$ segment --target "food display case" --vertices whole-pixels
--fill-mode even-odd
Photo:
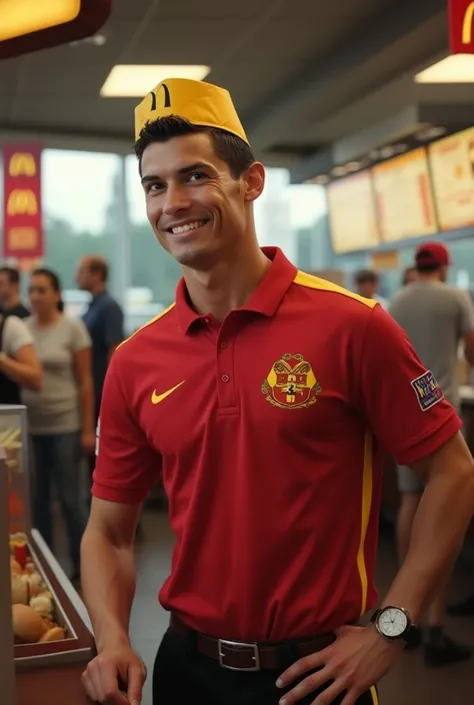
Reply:
[[[86,665],[95,655],[95,645],[90,622],[84,605],[57,561],[37,530],[32,528],[30,513],[30,481],[26,416],[25,407],[0,405],[0,459],[3,482],[0,505],[4,560],[9,568],[7,581],[0,585],[0,600],[3,606],[8,605],[9,618],[0,614],[0,624],[7,622],[8,630],[1,629],[6,642],[0,644],[2,654],[12,652],[15,677],[12,705],[90,705],[80,679]],[[4,683],[8,676],[2,672],[2,705]]]

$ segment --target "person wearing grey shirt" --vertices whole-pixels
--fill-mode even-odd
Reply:
[[[390,302],[389,312],[405,331],[421,361],[432,372],[447,400],[459,411],[460,403],[457,375],[459,345],[464,342],[464,354],[469,364],[474,365],[474,307],[464,292],[446,284],[448,268],[451,262],[448,250],[441,242],[421,244],[416,254],[417,280],[401,289]],[[449,575],[445,583],[435,596],[428,611],[428,627],[424,652],[425,662],[427,666],[439,666],[463,660],[470,656],[471,651],[468,647],[456,643],[446,636],[442,627],[446,609],[446,595]],[[398,467],[398,482],[401,498],[397,521],[397,536],[399,560],[403,560],[407,552],[414,519],[424,488],[423,484],[409,467]]]
[[[85,524],[85,510],[82,506],[81,477],[81,462],[83,455],[91,452],[95,445],[94,408],[91,361],[91,341],[83,322],[69,318],[63,314],[59,278],[51,270],[39,269],[32,273],[30,285],[30,298],[33,315],[25,321],[34,341],[43,370],[43,388],[37,392],[23,389],[22,400],[27,407],[29,428],[32,443],[34,474],[34,493],[33,510],[34,524],[48,544],[53,548],[52,503],[52,484],[56,486],[68,535],[73,580],[78,580],[80,572],[80,544]]]

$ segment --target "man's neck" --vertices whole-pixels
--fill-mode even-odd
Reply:
[[[442,281],[437,273],[419,273],[418,277],[418,281],[425,282],[434,282],[441,283],[441,280]]]
[[[103,282],[99,284],[95,285],[90,288],[89,291],[93,297],[95,297],[102,293],[106,290],[106,286]]]
[[[199,271],[184,267],[184,277],[187,289],[193,306],[199,314],[210,314],[218,321],[222,322],[230,311],[241,308],[246,303],[260,283],[271,265],[270,261],[256,244],[236,254],[227,261],[220,262],[209,271]]]

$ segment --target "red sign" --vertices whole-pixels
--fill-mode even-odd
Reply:
[[[41,146],[28,144],[11,144],[3,147],[4,181],[4,210],[3,243],[3,257],[26,260],[43,257],[44,243],[42,221],[41,182]]]
[[[21,4],[16,0],[0,0],[0,59],[9,58],[67,43],[94,35],[103,26],[111,11],[112,0],[65,0],[49,2],[45,0],[21,0]]]
[[[449,22],[450,44],[450,50],[452,54],[474,54],[474,2],[470,0],[448,0],[449,8]]]

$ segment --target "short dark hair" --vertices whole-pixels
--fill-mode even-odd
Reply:
[[[366,283],[379,284],[379,276],[375,271],[366,269],[365,270],[361,270],[356,273],[355,277],[355,281],[358,285]]]
[[[94,274],[99,274],[102,282],[107,282],[109,273],[109,267],[108,263],[103,257],[91,255],[88,263],[89,271]]]
[[[440,270],[442,265],[436,263],[426,264],[417,263],[415,267],[415,268],[417,272],[422,274],[424,273],[428,274],[429,273],[433,273],[439,270]]]
[[[8,276],[9,283],[14,284],[20,284],[20,275],[19,270],[13,267],[7,266],[2,266],[0,269],[0,273],[4,273]]]
[[[191,123],[187,120],[178,116],[170,115],[145,124],[140,133],[139,137],[134,146],[134,151],[139,161],[141,174],[141,160],[146,147],[155,142],[166,142],[173,138],[192,134],[205,133],[210,135],[216,155],[227,164],[233,177],[237,180],[251,164],[255,162],[255,158],[249,145],[239,137],[222,129],[205,126],[198,126]]]
[[[31,273],[31,277],[36,276],[44,276],[48,279],[53,290],[61,295],[62,291],[61,281],[59,277],[53,270],[46,268],[37,268]],[[63,313],[64,310],[64,303],[61,296],[58,302],[58,310]]]

